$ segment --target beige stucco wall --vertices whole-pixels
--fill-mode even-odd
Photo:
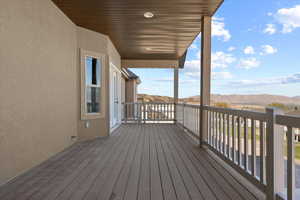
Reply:
[[[107,38],[108,40],[108,47],[107,45],[108,50],[109,62],[111,62],[115,66],[120,69],[121,69],[121,57],[119,53],[115,47],[114,45],[109,38]]]
[[[126,83],[126,102],[136,102],[137,100],[137,85],[136,80],[127,80]]]
[[[78,95],[77,80],[78,71],[76,67],[76,26],[49,0],[8,0],[1,1],[0,12],[0,131],[0,184],[36,165],[72,144],[71,136],[77,135],[78,107],[76,100]]]
[[[102,94],[103,98],[100,100],[104,101],[105,106],[101,109],[104,113],[104,117],[99,119],[89,120],[90,125],[88,129],[85,125],[86,121],[80,120],[79,118],[79,132],[78,132],[80,140],[84,140],[91,139],[97,137],[101,137],[108,136],[109,132],[109,99],[109,62],[113,63],[116,67],[121,68],[121,60],[120,56],[118,52],[110,40],[107,36],[96,32],[79,27],[77,27],[77,39],[78,49],[82,49],[93,52],[105,54],[107,59],[106,60],[106,65],[102,69],[105,74],[104,79],[105,84],[103,87],[104,92]],[[80,107],[80,102],[78,102]],[[80,68],[80,66],[77,67]]]
[[[124,77],[122,77],[121,82],[122,89],[121,90],[121,103],[125,103],[126,101],[126,81]]]
[[[109,61],[119,68],[121,68],[121,59],[119,53],[107,36],[78,27],[74,24],[49,0],[11,0],[1,1],[0,12],[0,143],[0,185],[12,178],[33,167],[74,143],[70,136],[78,136],[79,141],[109,135]],[[85,128],[85,122],[80,119],[80,48],[87,50],[105,54],[107,58],[104,68],[105,78],[104,91],[102,100],[106,102],[104,108],[105,115],[102,119],[90,120],[90,128]]]

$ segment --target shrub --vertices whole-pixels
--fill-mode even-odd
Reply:
[[[228,103],[224,102],[216,102],[215,105],[217,107],[226,108],[230,108],[230,105]]]

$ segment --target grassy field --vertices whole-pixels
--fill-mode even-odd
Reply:
[[[295,156],[297,160],[300,160],[300,143],[297,143],[296,145],[295,152]]]
[[[295,156],[296,160],[299,160],[300,162],[300,143],[296,143],[295,148]],[[285,150],[286,152],[286,149]]]

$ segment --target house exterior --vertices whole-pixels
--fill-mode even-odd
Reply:
[[[297,189],[295,185],[295,159],[294,128],[300,128],[300,118],[284,115],[273,109],[268,109],[262,113],[229,109],[217,108],[210,105],[212,16],[222,4],[223,0],[167,0],[163,1],[131,0],[76,1],[72,0],[9,0],[0,2],[0,199],[102,199],[106,200],[117,199],[194,199],[285,199],[294,200]],[[128,68],[172,68],[174,72],[174,102],[136,102],[136,88],[140,81]],[[179,69],[183,68],[187,49],[194,39],[201,31],[201,82],[200,86],[201,106],[178,104]],[[284,136],[279,126],[287,126],[287,185],[284,184],[284,148]],[[241,129],[249,126],[251,134],[245,128],[242,136]],[[242,120],[252,126],[242,125]],[[256,137],[257,129],[259,133],[259,143]],[[251,144],[251,153],[247,146]],[[261,154],[255,153],[258,148]]]
[[[0,116],[1,126],[1,133],[0,158],[4,161],[0,171],[0,183],[4,183],[68,147],[78,140],[88,140],[93,138],[109,136],[110,128],[109,97],[110,85],[109,80],[110,64],[114,65],[116,69],[121,69],[121,56],[107,35],[101,34],[76,25],[51,1],[31,1],[1,1],[1,45],[1,109]],[[101,68],[101,72],[98,76],[99,95],[101,99],[98,114],[87,115],[85,107],[85,80],[84,68],[88,58],[96,58]]]
[[[0,171],[0,185],[35,166],[78,141],[89,140],[94,138],[110,136],[111,129],[121,123],[122,89],[124,94],[123,78],[125,78],[125,90],[127,90],[125,100],[132,101],[136,100],[136,89],[139,79],[133,77],[130,71],[122,70],[122,67],[173,67],[178,65],[178,56],[167,58],[153,57],[151,53],[146,53],[144,57],[134,52],[128,55],[129,50],[124,50],[125,46],[120,44],[120,40],[112,41],[111,31],[100,31],[76,20],[74,14],[68,13],[67,5],[61,5],[62,1],[42,0],[44,1],[33,0],[25,1],[14,0],[10,1],[2,1],[0,8],[1,15],[0,20],[1,51],[0,60],[1,97],[0,112],[1,132],[0,158],[4,161]],[[138,47],[130,46],[136,51]],[[123,51],[123,59],[119,52]],[[114,45],[118,43],[119,49]],[[77,8],[81,8],[72,3]],[[112,77],[116,77],[115,82]],[[142,16],[142,20],[146,19]]]
[[[287,115],[296,117],[300,117],[300,111],[299,110],[296,110],[286,113]],[[295,139],[297,142],[300,142],[300,129],[294,129]],[[286,131],[286,128],[285,129]]]
[[[122,79],[123,87],[125,87],[121,90],[125,92],[123,92],[122,103],[129,102],[137,102],[138,86],[141,82],[140,78],[134,73],[130,70],[125,68],[122,69],[123,73],[123,81]]]

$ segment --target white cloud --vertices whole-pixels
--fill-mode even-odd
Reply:
[[[233,76],[230,72],[224,71],[222,72],[212,72],[212,79],[215,80],[219,80],[232,79],[233,77]]]
[[[187,72],[186,71],[185,76],[187,76],[194,79],[200,79],[200,71],[196,71],[198,72]]]
[[[231,35],[229,31],[230,30],[225,29],[225,25],[224,20],[223,18],[218,18],[214,17],[212,21],[212,36],[219,37],[223,38],[223,41],[226,42],[230,40],[231,39]]]
[[[253,47],[252,46],[248,46],[244,49],[244,53],[247,54],[255,54],[255,51]]]
[[[220,51],[212,53],[212,69],[219,68],[226,68],[231,64],[236,61],[236,58],[231,54]],[[187,60],[185,63],[184,71],[187,72],[199,72],[200,70],[200,59],[195,59],[197,60]]]
[[[277,21],[283,26],[282,31],[284,33],[289,33],[293,31],[295,29],[300,27],[300,5],[296,5],[295,7],[289,8],[285,8],[279,9],[275,15],[274,16]]]
[[[234,46],[230,46],[227,50],[227,51],[231,52],[235,50],[236,48]]]
[[[163,78],[153,79],[152,78],[153,81],[164,82],[169,82],[173,81],[173,78],[169,77],[161,77]]]
[[[253,57],[251,58],[241,59],[238,66],[241,68],[246,69],[250,69],[255,68],[260,66],[260,61]]]
[[[264,33],[271,35],[276,33],[277,29],[276,31],[276,28],[274,24],[266,24],[266,27],[263,32]]]
[[[191,44],[189,48],[192,49],[197,49],[199,48],[195,45],[197,44]]]
[[[226,68],[231,64],[236,61],[236,58],[231,54],[225,53],[221,51],[217,51],[219,52],[212,53],[212,68]]]
[[[167,82],[171,83],[175,80],[173,78],[169,77],[161,77],[163,78],[156,79],[152,79],[152,81],[161,82]],[[197,80],[184,80],[180,79],[179,82],[180,84],[193,83],[197,82]]]
[[[281,77],[269,78],[260,79],[252,80],[241,80],[233,81],[229,82],[229,85],[233,86],[244,87],[253,87],[258,86],[277,85],[283,85],[296,83],[300,83],[300,72],[290,75]]]
[[[212,72],[212,74],[211,75],[213,80],[219,80],[232,79],[233,77],[233,76],[230,72],[224,71],[220,72]],[[189,72],[185,73],[185,75],[194,79],[196,79],[200,80],[200,71],[198,72]],[[190,80],[191,82],[193,81],[191,80]]]
[[[197,56],[198,59],[202,58],[201,57],[201,51],[198,51],[196,56]]]
[[[184,70],[183,68],[184,73],[196,72],[200,72],[200,60],[198,59],[196,60],[187,60],[185,63]]]
[[[225,53],[221,51],[217,52],[212,53],[212,69],[221,68],[223,69],[226,68],[231,64],[236,61],[236,58],[231,54]],[[197,60],[188,60],[185,62],[185,66],[183,71],[184,75],[188,76],[195,79],[199,79],[200,77],[200,59],[195,59]],[[213,78],[218,79],[228,79],[232,77],[230,73],[228,72],[212,72],[212,74]]]
[[[143,87],[138,87],[138,93],[156,93],[160,90],[156,87],[154,88]]]
[[[278,50],[270,45],[263,45],[261,46],[263,51],[261,54],[262,55],[270,54],[274,54],[277,53]]]

